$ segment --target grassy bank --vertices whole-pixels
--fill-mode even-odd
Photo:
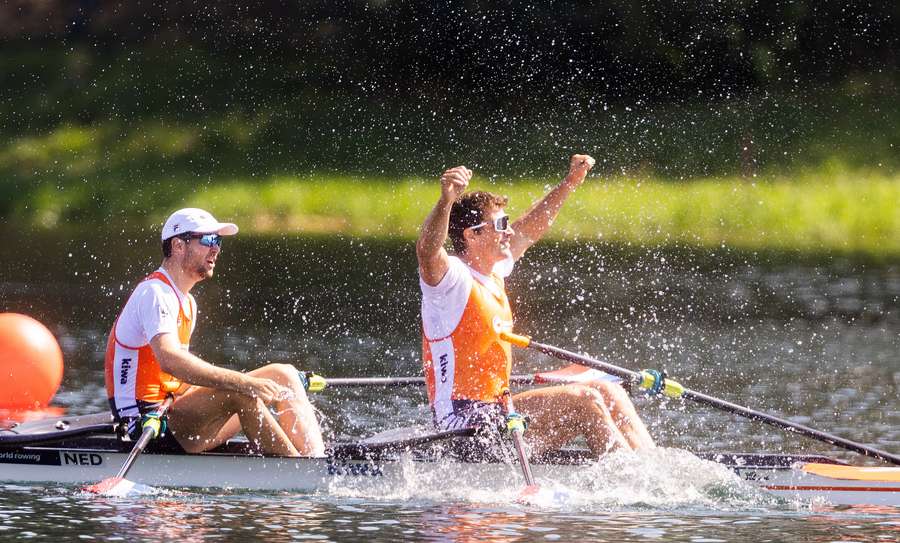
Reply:
[[[712,179],[678,183],[649,179],[618,178],[608,179],[592,178],[571,198],[552,231],[551,238],[599,240],[612,243],[715,248],[725,246],[747,251],[768,250],[858,255],[889,260],[900,259],[900,176],[835,172],[826,182],[814,175],[785,180]],[[265,181],[239,180],[197,190],[185,198],[184,204],[212,208],[218,216],[236,220],[248,231],[276,233],[304,232],[344,233],[349,235],[415,237],[420,224],[438,195],[437,181],[413,179],[397,182],[343,178],[284,178]],[[511,197],[510,212],[515,216],[543,193],[551,179],[520,181],[513,184],[492,183],[485,179],[475,179],[472,187],[501,192]],[[164,221],[164,213],[154,212],[146,218],[151,223]]]
[[[770,176],[701,178],[678,182],[654,176],[627,176],[593,175],[570,200],[550,234],[556,238],[598,240],[612,243],[707,248],[726,246],[741,250],[858,255],[877,260],[900,260],[900,174],[879,169],[867,171],[831,163],[812,171],[795,173],[789,178]],[[29,228],[53,228],[71,225],[100,224],[155,228],[172,209],[189,205],[210,208],[217,216],[239,222],[245,231],[264,233],[339,233],[358,236],[396,236],[412,238],[439,193],[436,179],[334,175],[218,177],[197,183],[180,175],[147,183],[94,180],[82,182],[38,185],[5,220]],[[545,177],[504,181],[476,177],[471,187],[505,193],[511,197],[510,212],[514,215],[524,210],[560,177]]]

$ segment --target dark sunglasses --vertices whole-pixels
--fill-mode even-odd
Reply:
[[[508,230],[509,226],[509,215],[503,215],[489,222],[483,222],[478,224],[471,227],[473,230],[478,229],[485,226],[489,224],[493,224],[494,229],[498,232],[504,232]]]
[[[223,236],[216,234],[202,234],[192,233],[178,236],[186,242],[192,239],[198,239],[200,244],[207,247],[211,247],[215,246],[221,248],[223,240]]]

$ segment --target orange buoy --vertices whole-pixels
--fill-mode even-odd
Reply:
[[[32,409],[41,408],[47,405],[59,387],[63,373],[63,359],[62,352],[53,334],[43,325],[31,317],[14,313],[0,313],[0,408],[11,409]]]

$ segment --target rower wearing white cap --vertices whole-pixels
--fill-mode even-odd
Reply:
[[[289,456],[324,455],[324,445],[319,426],[299,373],[290,365],[272,364],[244,373],[215,366],[189,352],[189,342],[196,320],[196,303],[190,291],[197,283],[212,276],[222,249],[223,236],[237,235],[238,227],[232,223],[220,223],[208,212],[193,207],[174,212],[167,220],[162,231],[163,264],[137,285],[112,328],[106,351],[106,387],[113,416],[128,428],[128,432],[134,439],[141,434],[141,418],[158,409],[168,393],[174,391],[175,399],[168,411],[168,430],[160,439],[158,446],[179,448],[189,452],[201,452],[217,447],[241,430],[260,453]]]

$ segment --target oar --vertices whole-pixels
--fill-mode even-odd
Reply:
[[[364,387],[397,387],[420,386],[425,384],[425,377],[384,377],[362,378],[326,378],[311,372],[300,371],[301,380],[305,380],[305,388],[312,392],[318,392],[328,387],[341,388]],[[537,384],[541,381],[534,376],[522,375],[512,375],[509,383],[516,385],[526,385]]]
[[[134,487],[134,483],[125,479],[128,472],[133,466],[140,455],[145,449],[151,440],[158,436],[161,426],[161,421],[174,400],[174,396],[169,394],[156,412],[157,416],[148,418],[143,422],[142,433],[115,477],[105,479],[93,485],[88,486],[83,490],[93,493],[117,496],[126,494]]]
[[[816,439],[832,445],[895,464],[900,466],[900,456],[877,449],[799,424],[688,389],[655,370],[632,371],[582,355],[577,354],[560,348],[532,341],[530,337],[501,331],[501,339],[523,348],[530,348],[560,359],[603,371],[622,378],[654,394],[661,393],[673,398],[684,398],[730,412],[744,417]]]
[[[510,391],[506,389],[502,393],[503,401],[503,407],[506,417],[506,425],[512,441],[525,481],[526,486],[519,496],[519,501],[526,501],[531,496],[536,496],[541,489],[536,485],[524,445],[523,436],[525,428],[525,420],[523,416],[516,412],[513,404]]]

